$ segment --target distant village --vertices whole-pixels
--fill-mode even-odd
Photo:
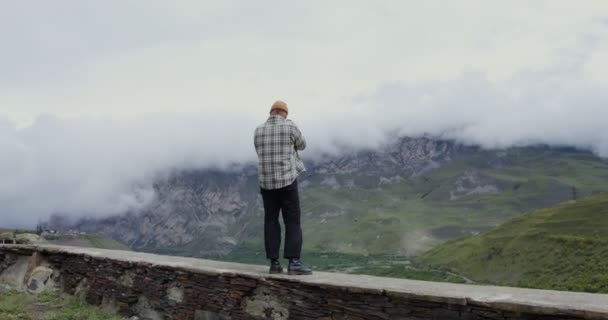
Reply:
[[[47,238],[53,238],[69,236],[74,236],[74,237],[88,234],[85,232],[72,229],[66,230],[64,230],[66,231],[49,228],[44,225],[38,223],[35,233],[41,237],[46,239]]]
[[[32,244],[31,238],[24,236],[19,235],[36,235],[43,239],[48,240],[53,240],[69,238],[75,238],[88,234],[85,232],[71,229],[66,231],[62,231],[60,230],[44,228],[40,225],[36,227],[36,230],[21,230],[17,229],[11,230],[0,230],[0,245],[21,244]]]

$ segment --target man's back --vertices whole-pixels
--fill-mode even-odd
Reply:
[[[255,149],[259,159],[258,166],[260,187],[269,190],[278,189],[290,185],[305,168],[297,152],[299,150],[304,150],[306,146],[306,142],[299,129],[293,122],[278,115],[271,115],[265,123],[257,127],[255,131],[254,140]]]
[[[279,214],[281,214],[286,228],[285,235],[284,258],[289,259],[288,274],[293,275],[312,275],[312,270],[300,261],[303,238],[301,226],[301,212],[299,198],[297,176],[306,169],[298,154],[298,150],[304,150],[307,144],[300,131],[294,123],[287,119],[289,108],[285,102],[278,100],[271,107],[270,116],[266,122],[256,128],[254,136],[254,144],[259,160],[258,170],[259,180],[264,207],[264,239],[266,255],[270,262],[269,273],[282,273],[283,269],[279,260],[279,251],[281,243],[281,226],[279,220]]]

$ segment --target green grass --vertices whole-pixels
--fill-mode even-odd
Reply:
[[[608,193],[574,201],[570,201],[551,208],[541,209],[511,220],[494,230],[481,235],[465,239],[451,241],[431,250],[417,259],[418,263],[435,268],[442,268],[451,270],[481,282],[537,288],[608,293]]]
[[[99,248],[103,248],[105,247],[102,237],[98,235],[86,235],[86,237],[84,238],[88,239],[92,247]]]
[[[122,318],[117,315],[112,313],[102,311],[98,308],[87,304],[75,298],[68,298],[58,311],[51,312],[49,315],[48,320],[117,320]]]
[[[54,292],[51,292],[46,291],[39,293],[37,296],[37,300],[38,302],[55,304],[59,301],[60,301],[61,297],[58,293]]]
[[[78,234],[53,234],[44,236],[44,240],[52,244],[85,247],[90,247],[103,249],[122,250],[130,250],[129,247],[105,235],[99,234],[86,234],[82,235]]]
[[[396,265],[390,265],[383,268],[371,268],[359,270],[355,273],[372,275],[384,277],[403,278],[414,280],[459,283],[466,283],[465,279],[457,275],[451,274],[445,271],[428,269],[423,269],[410,266]]]
[[[37,295],[25,292],[12,291],[0,292],[0,319],[5,320],[36,320],[40,319],[55,320],[117,320],[122,318],[116,314],[103,311],[97,307],[89,305],[73,297],[60,295],[56,293],[48,292],[43,292]]]
[[[465,282],[463,278],[441,270],[434,270],[427,268],[418,268],[411,265],[409,258],[401,256],[376,254],[378,255],[365,255],[333,252],[313,251],[303,251],[302,258],[305,263],[317,271],[338,272],[357,274],[363,274],[387,277],[404,278],[417,280],[434,281],[441,281],[459,283]],[[227,261],[252,264],[267,265],[268,261],[265,257],[262,245],[249,242],[241,244],[231,253],[227,256],[222,257],[222,260]]]
[[[0,319],[15,320],[30,320],[31,318],[27,311],[28,303],[23,297],[23,296],[15,291],[10,291],[8,292],[0,292]]]

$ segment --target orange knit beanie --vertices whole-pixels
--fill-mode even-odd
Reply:
[[[287,104],[284,101],[278,100],[272,105],[271,110],[271,111],[276,110],[276,109],[286,111],[284,112],[289,113]]]

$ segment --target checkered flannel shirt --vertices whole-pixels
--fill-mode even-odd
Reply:
[[[305,171],[304,165],[298,154],[298,150],[304,150],[306,146],[306,142],[302,134],[296,125],[290,120],[285,119],[278,115],[271,115],[266,122],[256,128],[254,136],[254,143],[259,162],[258,165],[259,183],[261,188],[268,190],[283,188],[293,183],[300,174]]]

